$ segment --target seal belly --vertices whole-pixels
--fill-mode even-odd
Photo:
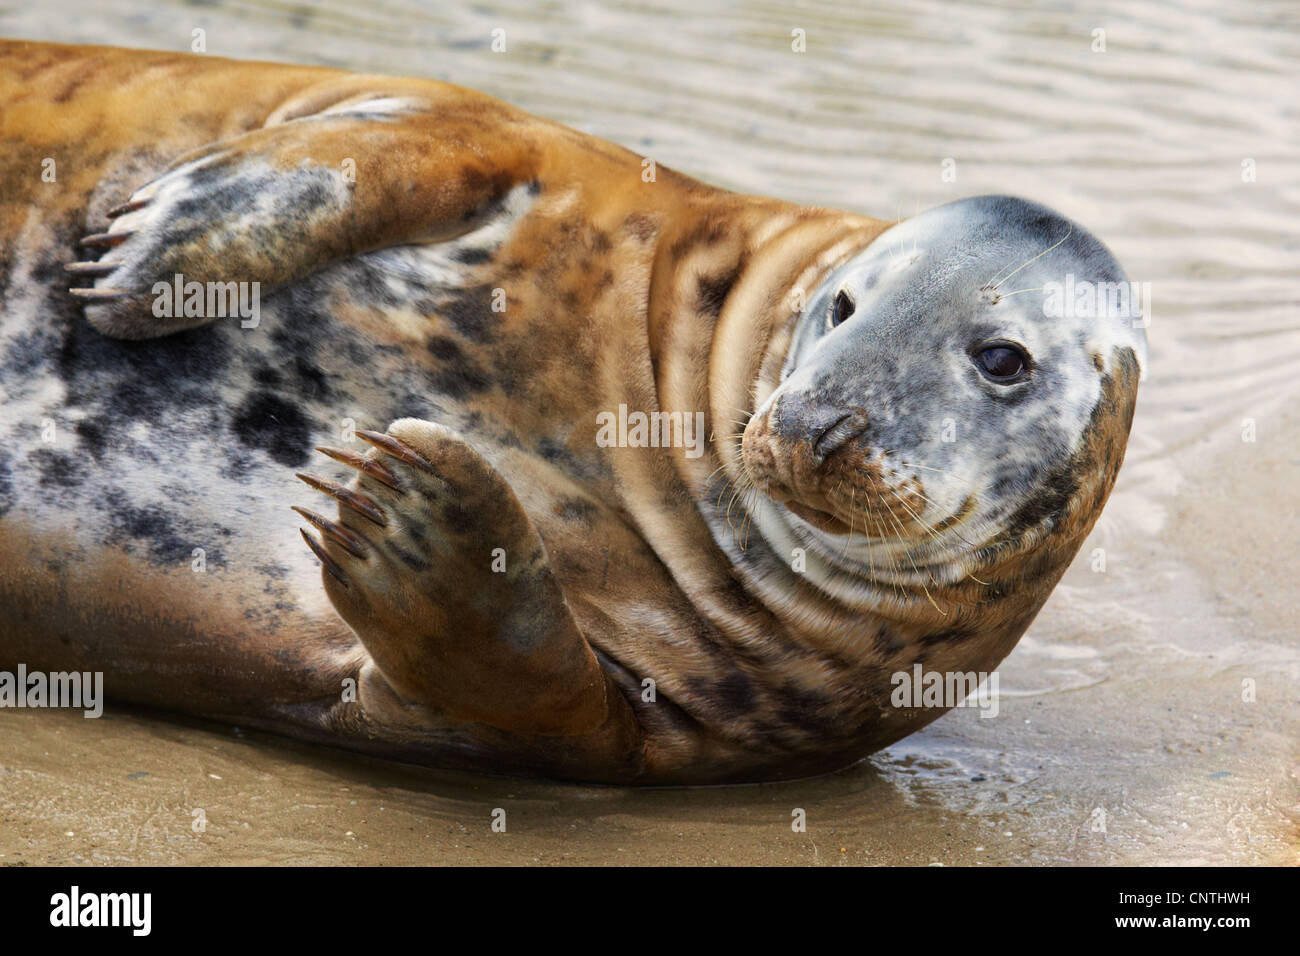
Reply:
[[[321,590],[319,563],[302,544],[291,505],[304,494],[294,472],[306,469],[318,444],[348,445],[353,428],[383,429],[397,417],[420,417],[472,431],[481,418],[465,405],[485,373],[470,355],[448,350],[457,324],[490,322],[490,289],[463,284],[472,264],[486,264],[532,200],[527,187],[506,198],[473,232],[440,247],[391,249],[335,264],[261,304],[255,321],[231,317],[204,327],[145,341],[114,340],[95,331],[61,287],[62,267],[82,229],[72,217],[34,216],[3,245],[0,380],[5,413],[0,422],[0,538],[6,558],[0,572],[0,664],[109,671],[109,696],[213,714],[279,716],[296,701],[336,702],[343,676],[353,676],[366,655]]]

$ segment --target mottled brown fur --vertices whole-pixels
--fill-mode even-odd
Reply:
[[[723,192],[661,167],[647,184],[640,156],[448,84],[162,53],[0,42],[0,245],[21,234],[31,212],[100,233],[110,225],[105,213],[168,164],[219,149],[232,169],[260,157],[281,171],[357,160],[357,182],[347,209],[327,210],[281,247],[213,241],[228,210],[209,208],[209,229],[167,244],[152,262],[159,276],[257,279],[270,291],[370,249],[457,236],[513,187],[536,184],[537,201],[492,259],[465,263],[466,289],[449,301],[386,303],[353,288],[328,288],[319,307],[431,372],[450,408],[480,427],[439,467],[486,476],[484,456],[508,485],[509,501],[487,476],[461,494],[462,510],[432,518],[463,544],[456,581],[487,588],[486,555],[463,550],[502,539],[544,543],[530,559],[549,566],[556,587],[534,583],[537,606],[553,609],[546,666],[499,649],[495,622],[437,589],[418,592],[419,615],[399,614],[325,575],[325,588],[365,646],[340,621],[287,610],[278,622],[249,620],[239,569],[218,587],[108,551],[53,567],[56,546],[14,514],[0,525],[6,557],[0,569],[0,663],[104,670],[117,697],[282,729],[300,736],[442,765],[608,781],[674,783],[769,779],[827,771],[861,757],[933,720],[943,711],[889,707],[889,675],[923,659],[928,669],[991,670],[1012,648],[1089,530],[1114,480],[1130,424],[1136,369],[1126,360],[1106,392],[1068,477],[1075,490],[1050,528],[999,542],[983,573],[932,594],[902,594],[907,609],[886,616],[852,612],[787,572],[779,592],[757,582],[785,560],[756,546],[738,570],[714,541],[698,505],[735,493],[737,443],[718,440],[697,460],[677,449],[596,447],[596,415],[617,408],[708,413],[709,433],[734,437],[797,312],[789,303],[886,226],[864,217]],[[429,107],[399,120],[285,124],[355,96],[415,97]],[[140,339],[175,330],[151,324],[143,297],[90,309],[97,329]],[[336,701],[340,679],[361,679],[361,706]],[[59,188],[46,188],[34,172],[47,155],[58,161]],[[341,511],[345,525],[375,538],[376,530]],[[491,312],[491,289],[503,289],[509,309]],[[432,460],[447,450],[433,437],[423,453]],[[643,680],[655,681],[655,700],[643,700]],[[452,616],[461,645],[447,641]]]

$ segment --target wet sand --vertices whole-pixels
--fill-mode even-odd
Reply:
[[[1027,637],[1001,669],[999,716],[987,720],[972,709],[954,711],[923,732],[847,771],[813,780],[749,787],[638,791],[447,774],[400,766],[223,727],[112,711],[96,721],[67,713],[6,712],[0,715],[0,863],[283,864],[937,864],[1074,863],[1295,864],[1300,843],[1300,656],[1294,647],[1295,595],[1276,588],[1298,570],[1292,544],[1300,533],[1300,414],[1277,417],[1275,436],[1253,450],[1248,481],[1225,471],[1189,477],[1170,522],[1173,530],[1125,556],[1143,571],[1094,573],[1088,561],[1073,568]],[[1242,678],[1256,680],[1256,702],[1241,701]],[[807,833],[790,830],[795,808],[806,811]],[[1257,502],[1223,516],[1226,497]],[[496,808],[506,812],[506,833],[491,831]],[[195,808],[207,818],[204,832],[193,831]],[[1229,443],[1218,454],[1240,453]]]
[[[1300,325],[1295,318],[1298,173],[1293,106],[1300,31],[1284,5],[1255,7],[1251,21],[1204,4],[1124,4],[1086,15],[928,3],[806,13],[764,2],[683,22],[681,9],[560,5],[538,23],[528,4],[492,4],[432,19],[409,0],[361,9],[338,2],[290,18],[269,4],[157,7],[148,15],[116,0],[87,13],[61,0],[30,9],[0,8],[2,35],[186,49],[192,25],[205,27],[211,53],[435,76],[478,88],[640,150],[664,163],[725,186],[888,216],[983,192],[1019,192],[1080,219],[1110,243],[1134,280],[1153,283],[1152,357],[1126,465],[1107,511],[1066,578],[1001,671],[998,717],[963,708],[858,766],[817,780],[740,788],[634,791],[447,774],[389,764],[230,728],[113,709],[98,721],[58,712],[0,711],[0,864],[907,864],[1300,863],[1300,558]],[[488,35],[506,27],[511,53],[490,54]],[[809,53],[789,53],[790,29],[807,29]],[[1091,52],[1091,30],[1107,29],[1107,52]],[[957,181],[941,179],[942,159],[956,159]],[[806,811],[807,833],[791,831],[794,810]],[[506,811],[506,832],[491,831],[495,809]],[[1255,182],[1242,181],[1243,159],[1258,171]]]

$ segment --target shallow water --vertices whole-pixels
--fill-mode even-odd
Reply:
[[[1151,360],[1124,472],[1091,541],[1001,672],[999,716],[988,720],[965,708],[852,769],[817,780],[759,787],[637,792],[442,774],[381,763],[224,728],[115,711],[94,722],[67,713],[0,712],[0,863],[476,863],[587,862],[806,863],[1295,863],[1300,857],[1300,648],[1297,641],[1300,520],[1300,339],[1297,224],[1300,220],[1300,14],[1293,4],[1195,2],[1091,4],[896,2],[801,9],[787,3],[476,3],[469,10],[432,12],[413,0],[307,4],[264,2],[0,2],[0,35],[184,50],[201,27],[211,54],[430,76],[477,88],[611,140],[718,185],[892,218],[966,195],[1010,191],[1051,205],[1101,235],[1136,281],[1152,283]],[[791,30],[806,31],[807,53],[791,52]],[[506,833],[490,831],[493,809],[507,811]],[[791,832],[794,809],[807,811],[807,833]],[[490,51],[492,30],[505,29],[506,53]],[[1105,29],[1105,52],[1093,52],[1093,30]],[[1105,549],[1105,572],[1093,571],[1095,548]],[[1243,679],[1255,682],[1255,701],[1243,701]]]

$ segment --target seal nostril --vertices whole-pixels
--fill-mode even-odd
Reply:
[[[819,463],[824,461],[838,450],[860,435],[866,428],[865,418],[857,412],[846,412],[832,421],[813,442],[813,454]]]

